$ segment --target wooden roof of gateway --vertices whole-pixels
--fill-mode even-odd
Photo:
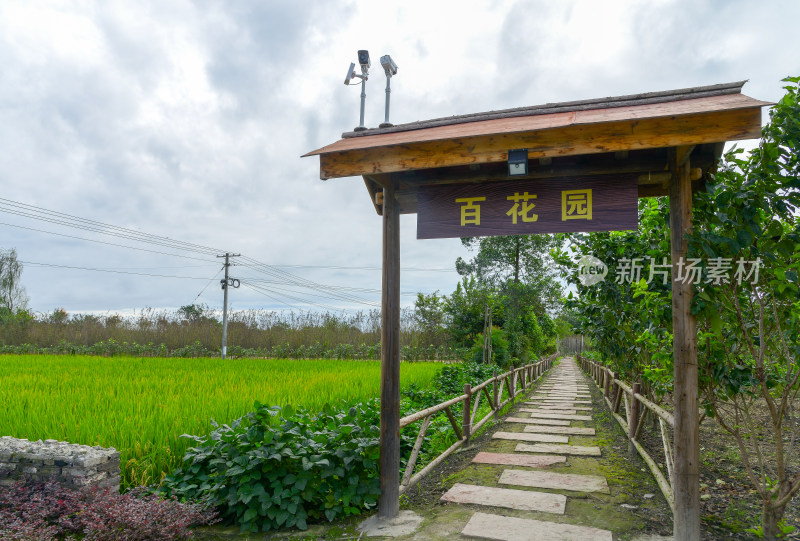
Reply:
[[[551,180],[602,175],[637,176],[640,197],[665,195],[669,175],[667,163],[670,150],[679,147],[691,153],[692,174],[697,189],[716,164],[726,141],[757,138],[761,130],[761,107],[771,104],[741,94],[742,82],[606,98],[559,103],[448,117],[344,134],[340,140],[303,156],[320,155],[320,179],[362,175],[377,213],[381,213],[380,194],[391,178],[398,183],[397,195],[402,213],[416,213],[416,190],[425,185],[509,180],[506,163],[509,149],[528,149],[529,175],[523,178]]]

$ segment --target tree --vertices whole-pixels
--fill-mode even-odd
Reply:
[[[508,351],[512,362],[525,362],[531,353],[538,353],[544,349],[544,337],[537,318],[546,315],[547,311],[556,309],[560,304],[561,288],[557,278],[555,264],[549,253],[560,246],[563,240],[562,236],[544,235],[516,235],[479,238],[462,238],[462,244],[470,250],[478,250],[469,262],[459,257],[456,264],[457,272],[474,280],[483,290],[492,291],[496,300],[489,308],[493,313],[493,323],[501,326],[508,343]]]
[[[797,409],[800,390],[800,214],[800,101],[797,88],[800,78],[790,78],[786,96],[773,108],[758,148],[746,155],[740,150],[730,152],[703,192],[693,194],[693,230],[688,236],[689,251],[687,263],[694,259],[701,274],[691,280],[697,285],[691,311],[697,315],[699,382],[705,413],[731,434],[738,447],[745,470],[762,501],[762,535],[771,540],[782,535],[781,521],[785,508],[800,489],[800,474],[790,466],[797,463],[800,426]],[[641,379],[651,394],[660,395],[672,391],[671,282],[677,278],[647,280],[649,263],[642,270],[642,279],[616,280],[617,276],[628,275],[636,259],[642,264],[649,255],[657,265],[669,254],[666,201],[660,198],[640,201],[640,231],[573,235],[571,249],[579,256],[592,255],[610,265],[607,279],[595,285],[584,286],[577,280],[577,268],[565,252],[557,258],[568,267],[567,276],[576,286],[579,296],[567,302],[580,316],[580,325],[624,379]]]
[[[422,335],[425,345],[433,344],[438,345],[439,337],[443,336],[446,331],[446,324],[447,316],[445,310],[446,297],[442,296],[437,291],[429,295],[418,293],[413,314],[415,327]]]
[[[561,246],[564,238],[554,235],[516,235],[476,238],[462,238],[462,244],[470,250],[477,250],[476,254],[469,262],[459,257],[456,262],[456,270],[463,276],[474,276],[480,283],[500,290],[510,283],[517,284],[523,283],[529,286],[537,304],[536,311],[540,313],[548,309],[558,308],[561,291],[557,278],[557,269],[549,252]]]
[[[464,277],[461,282],[457,284],[456,290],[445,300],[444,309],[450,319],[450,325],[449,330],[453,341],[460,347],[471,347],[476,337],[483,333],[486,307],[495,305],[492,299],[491,292],[471,277]]]
[[[205,305],[191,304],[189,305],[181,306],[177,311],[178,314],[184,322],[193,324],[206,323],[217,323],[217,321],[209,307]]]
[[[13,314],[21,310],[26,310],[29,299],[24,288],[21,284],[21,276],[23,268],[22,264],[18,260],[16,250],[12,248],[9,250],[0,250],[0,308],[4,308]]]
[[[698,355],[706,384],[704,396],[706,410],[735,439],[748,476],[762,500],[761,534],[768,539],[782,537],[781,519],[789,502],[800,490],[800,473],[791,469],[800,456],[796,443],[800,438],[800,416],[797,410],[800,390],[800,227],[800,77],[785,78],[787,94],[770,112],[770,122],[764,127],[759,147],[745,156],[739,149],[727,154],[725,163],[705,192],[695,197],[695,227],[689,238],[690,255],[707,258],[706,277],[723,264],[731,268],[731,280],[706,279],[698,286],[693,309],[699,316]]]

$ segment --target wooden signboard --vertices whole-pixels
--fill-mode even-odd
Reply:
[[[637,229],[637,212],[638,190],[636,177],[602,177],[550,180],[524,180],[421,187],[417,195],[418,212],[417,238],[422,239],[569,232],[583,232]]]

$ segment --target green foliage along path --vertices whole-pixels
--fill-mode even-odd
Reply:
[[[213,428],[211,418],[223,425],[253,410],[254,401],[283,406],[289,404],[319,411],[325,404],[342,400],[363,400],[379,396],[380,366],[378,361],[246,359],[197,359],[64,356],[6,355],[0,358],[0,431],[5,435],[34,440],[51,438],[75,443],[115,447],[120,451],[124,486],[158,482],[164,473],[177,467],[192,441],[179,437],[183,434],[208,434]],[[415,384],[420,388],[428,388],[441,365],[433,363],[402,363],[401,368],[401,387]]]

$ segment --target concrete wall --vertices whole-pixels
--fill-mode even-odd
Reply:
[[[120,483],[120,454],[113,448],[93,447],[50,440],[32,442],[27,440],[3,436],[0,440],[0,485],[10,485],[22,477],[42,481],[53,480],[71,488],[90,486],[108,487],[118,491]]]

